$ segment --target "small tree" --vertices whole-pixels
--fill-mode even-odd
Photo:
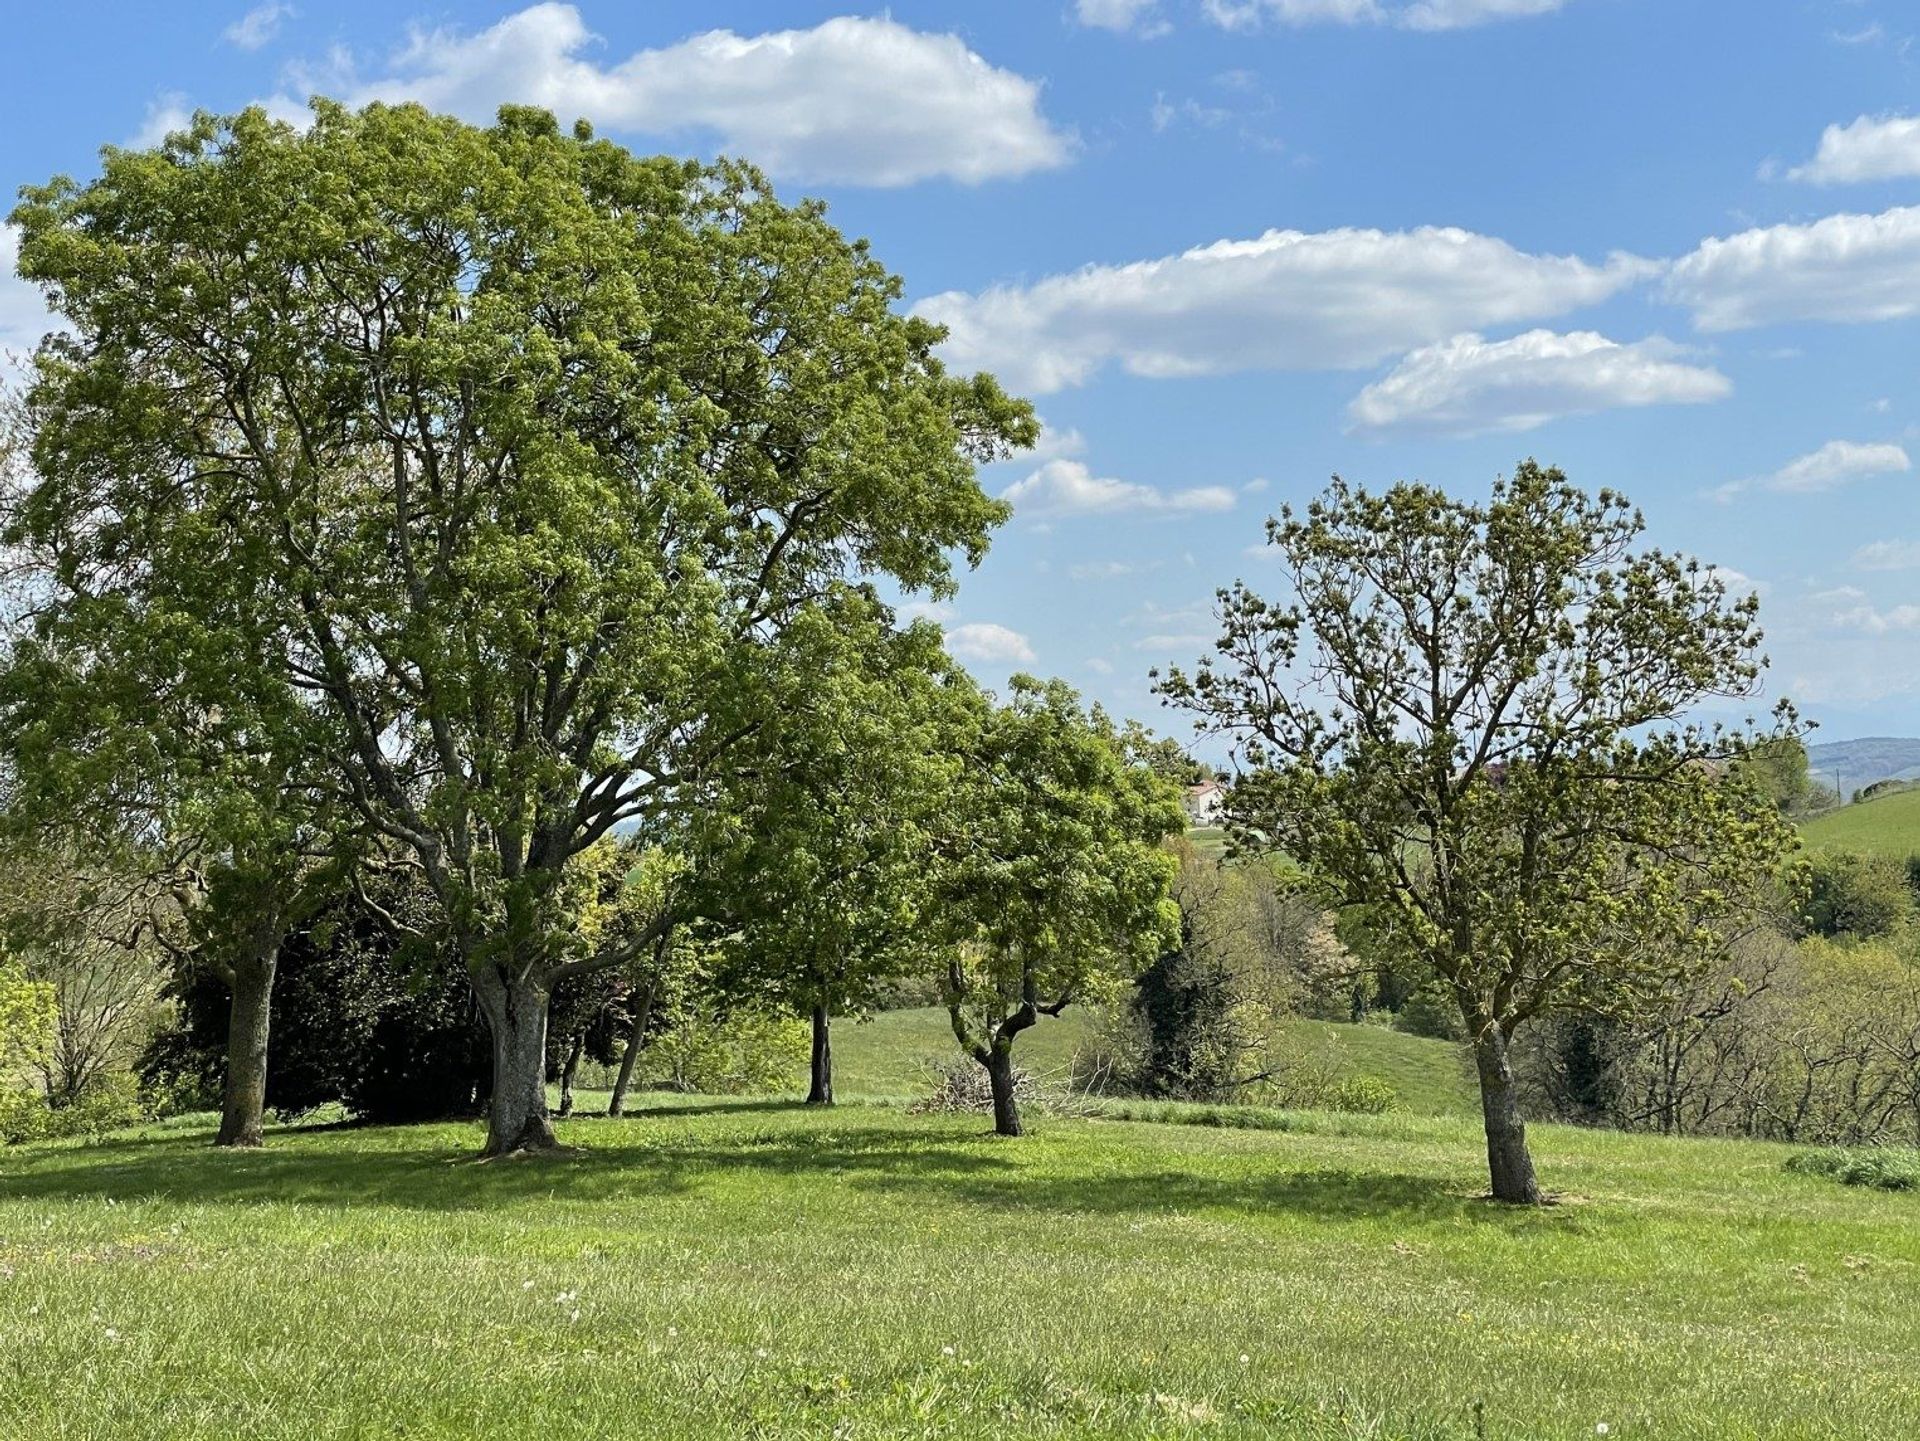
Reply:
[[[986,716],[955,797],[940,902],[951,951],[945,998],[959,1046],[989,1074],[998,1134],[1021,1135],[1012,1052],[1017,1037],[1044,1016],[1057,1016],[1073,1001],[1098,998],[1179,943],[1180,916],[1169,890],[1177,864],[1160,843],[1185,827],[1177,792],[1148,767],[1129,760],[1120,734],[1098,707],[1088,714],[1065,683],[1015,676],[1009,700]]]
[[[1517,1100],[1508,1042],[1529,1018],[1561,1008],[1631,1011],[1715,952],[1715,931],[1756,876],[1769,873],[1792,845],[1792,832],[1752,774],[1729,768],[1757,738],[1685,720],[1702,701],[1751,697],[1761,670],[1755,599],[1730,599],[1725,582],[1693,561],[1635,547],[1644,522],[1619,496],[1581,494],[1560,473],[1526,461],[1485,505],[1456,501],[1433,487],[1400,483],[1378,496],[1338,481],[1300,517],[1288,510],[1268,526],[1293,598],[1275,605],[1241,584],[1220,593],[1224,629],[1215,656],[1164,679],[1161,694],[1237,744],[1248,771],[1233,788],[1228,816],[1242,844],[1280,849],[1307,865],[1342,904],[1365,905],[1394,942],[1449,987],[1470,1033],[1480,1081],[1493,1196],[1504,1202],[1538,1203],[1540,1194]]]
[[[705,829],[706,909],[732,926],[722,961],[811,1019],[809,1104],[833,1104],[831,1018],[863,1012],[903,977],[932,970],[940,942],[928,915],[936,881],[935,833],[955,786],[963,749],[981,708],[980,692],[946,656],[938,627],[926,622],[893,632],[877,609],[865,626],[851,613],[832,636],[822,636],[802,688],[782,705],[780,717],[749,743]]]

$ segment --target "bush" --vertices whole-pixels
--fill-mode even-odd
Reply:
[[[1825,1176],[1844,1184],[1896,1191],[1920,1190],[1920,1149],[1867,1147],[1863,1148],[1833,1147],[1797,1154],[1787,1160],[1786,1169],[1792,1172]]]
[[[706,1005],[691,1005],[654,1036],[639,1062],[646,1083],[674,1090],[710,1094],[768,1094],[787,1090],[793,1072],[806,1063],[810,1052],[810,1030],[804,1023],[784,1015],[749,1009],[722,1010]]]
[[[143,1101],[136,1078],[128,1073],[113,1072],[96,1075],[74,1099],[54,1108],[40,1092],[20,1087],[0,1092],[0,1143],[12,1144],[35,1140],[95,1136],[137,1124],[152,1116]]]
[[[1871,939],[1892,932],[1908,915],[1915,904],[1905,865],[1888,857],[1847,852],[1825,852],[1812,855],[1807,862],[1808,895],[1807,924],[1815,933],[1830,937],[1844,934]]]
[[[1414,990],[1407,996],[1393,1020],[1393,1028],[1410,1035],[1452,1041],[1465,1041],[1466,1028],[1458,1003],[1443,984],[1431,982]]]
[[[1324,1093],[1315,1109],[1358,1114],[1382,1114],[1398,1109],[1400,1104],[1396,1088],[1389,1081],[1370,1075],[1360,1075],[1340,1081]]]

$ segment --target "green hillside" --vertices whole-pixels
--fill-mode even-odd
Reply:
[[[1877,797],[1831,811],[1804,823],[1800,829],[1807,846],[1816,849],[1837,849],[1886,854],[1900,858],[1920,853],[1920,788]]]
[[[1460,1047],[1450,1043],[1410,1036],[1381,1027],[1295,1019],[1286,1023],[1302,1055],[1328,1063],[1338,1077],[1372,1075],[1393,1084],[1405,1109],[1418,1114],[1478,1115],[1477,1092]],[[944,1009],[929,1008],[885,1012],[864,1023],[839,1022],[834,1033],[836,1091],[843,1096],[902,1097],[926,1094],[932,1065],[953,1061],[959,1054]],[[1018,1039],[1016,1054],[1029,1071],[1063,1080],[1076,1050],[1087,1043],[1098,1026],[1098,1012],[1080,1007],[1043,1021]],[[802,1078],[796,1077],[796,1089],[805,1089]]]

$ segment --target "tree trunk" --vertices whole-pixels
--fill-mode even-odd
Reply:
[[[829,1006],[824,1002],[816,1004],[812,1010],[812,1035],[810,1091],[806,1099],[808,1105],[833,1106],[832,1067]]]
[[[491,967],[473,977],[475,992],[488,1019],[493,1045],[493,1069],[485,1157],[558,1150],[558,1143],[551,1126],[546,1097],[546,1034],[550,995],[544,987],[532,981],[510,982]]]
[[[1517,1089],[1508,1052],[1508,1039],[1496,1023],[1476,1023],[1474,1047],[1481,1092],[1493,1199],[1509,1204],[1540,1205],[1542,1200],[1519,1111]]]
[[[232,968],[229,1032],[221,1124],[214,1144],[224,1147],[250,1148],[262,1145],[272,988],[277,968],[277,945],[237,959]]]
[[[1023,1132],[1015,1094],[1015,1077],[1010,1051],[996,1045],[988,1048],[986,1064],[992,1094],[996,1134],[1004,1136],[1021,1136]]]
[[[565,1117],[572,1115],[574,1102],[573,1089],[578,1067],[584,1048],[584,1032],[575,1034],[561,1073],[561,1092],[558,1116]]]
[[[624,1051],[606,1114],[613,1118],[624,1114],[626,1100],[639,1057],[644,1048],[645,1036],[650,1020],[655,988],[650,984],[641,994],[639,1003],[633,1014],[628,1041]]]

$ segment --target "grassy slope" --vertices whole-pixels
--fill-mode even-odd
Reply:
[[[1377,1027],[1299,1020],[1288,1023],[1303,1054],[1328,1057],[1338,1074],[1374,1075],[1393,1083],[1407,1109],[1422,1114],[1478,1114],[1477,1092],[1458,1047]],[[864,1023],[838,1023],[834,1033],[836,1088],[844,1096],[916,1097],[930,1091],[929,1068],[933,1063],[951,1061],[959,1055],[944,1009],[928,1008],[883,1013]],[[1072,1007],[1059,1018],[1046,1018],[1017,1040],[1016,1056],[1030,1071],[1062,1077],[1076,1049],[1088,1042],[1097,1025],[1096,1013]]]
[[[0,1152],[0,1435],[10,1438],[671,1437],[1287,1436],[1468,1437],[1480,1401],[1487,1437],[1714,1437],[1898,1436],[1920,1431],[1920,1195],[1869,1192],[1783,1171],[1781,1148],[1538,1128],[1534,1138],[1547,1181],[1571,1194],[1558,1208],[1516,1215],[1475,1199],[1483,1183],[1475,1127],[1457,1118],[1303,1116],[1288,1133],[1049,1118],[1020,1142],[987,1137],[976,1118],[915,1117],[895,1108],[679,1103],[630,1120],[568,1122],[562,1135],[590,1148],[575,1161],[471,1165],[474,1126],[275,1134],[262,1154],[214,1154],[198,1135]]]
[[[1895,793],[1839,808],[1804,823],[1800,828],[1808,847],[1816,849],[1840,849],[1883,853],[1899,858],[1920,853],[1920,790]]]

